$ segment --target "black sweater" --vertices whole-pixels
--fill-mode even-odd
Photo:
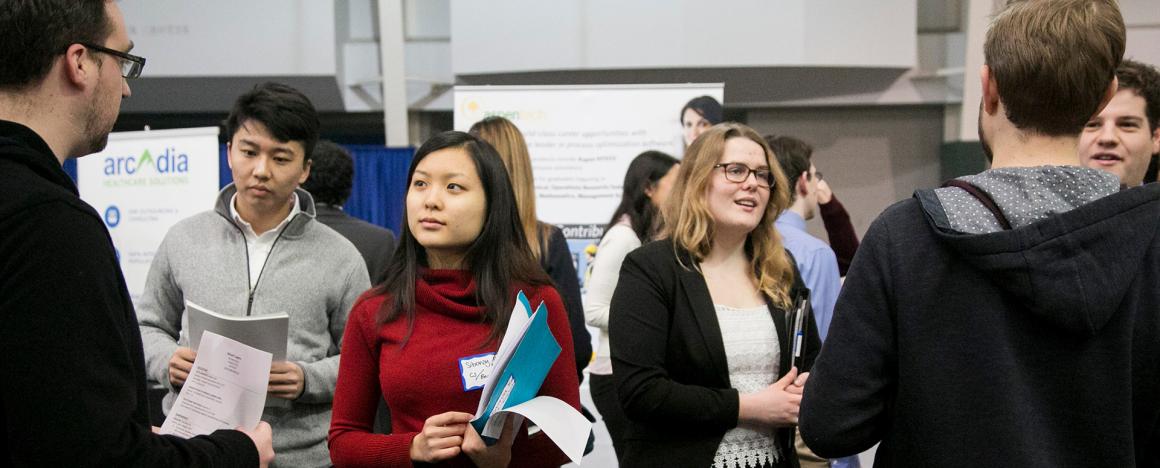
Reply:
[[[6,432],[0,443],[0,466],[258,466],[258,456],[252,440],[238,431],[221,431],[187,440],[152,434],[148,418],[142,345],[136,318],[107,230],[97,212],[78,198],[77,190],[44,141],[29,128],[0,120],[0,253],[0,399],[0,423]]]
[[[540,238],[541,265],[552,280],[564,303],[568,316],[572,334],[575,357],[575,366],[579,381],[583,381],[583,370],[592,358],[591,336],[586,327],[578,276],[572,260],[572,255],[563,232],[557,226],[549,225],[547,239]]]
[[[829,334],[804,391],[799,427],[806,444],[820,456],[837,457],[861,452],[881,440],[874,466],[1011,466],[1028,467],[1157,466],[1160,462],[1160,261],[1160,186],[1153,185],[1121,192],[1018,229],[972,236],[953,232],[933,192],[923,192],[886,210],[867,232],[838,301]]]

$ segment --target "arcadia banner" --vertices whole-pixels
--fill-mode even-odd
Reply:
[[[135,302],[143,292],[146,277],[155,252],[171,226],[181,220],[197,213],[211,209],[219,189],[219,152],[217,127],[111,133],[105,151],[77,159],[78,187],[81,197],[101,215],[110,232],[131,297]]]

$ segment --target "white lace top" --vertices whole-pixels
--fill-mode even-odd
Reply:
[[[780,358],[780,349],[776,328],[768,308],[764,305],[754,308],[740,309],[715,304],[718,321],[721,329],[729,371],[730,383],[741,394],[759,391],[777,380]],[[760,430],[739,426],[726,433],[715,454],[713,468],[739,468],[775,465],[782,457],[774,438],[774,429]]]

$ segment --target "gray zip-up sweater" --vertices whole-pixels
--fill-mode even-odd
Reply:
[[[215,209],[182,220],[167,233],[152,262],[143,294],[136,305],[149,375],[168,387],[168,363],[178,346],[189,346],[184,302],[188,300],[225,315],[258,315],[286,312],[290,317],[287,358],[303,368],[305,380],[302,396],[286,405],[266,407],[262,419],[272,424],[277,466],[298,467],[328,466],[330,462],[326,439],[339,363],[339,347],[349,311],[358,296],[370,286],[364,261],[353,245],[335,231],[314,220],[315,212],[312,198],[305,190],[297,189],[300,212],[283,227],[261,272],[249,272],[247,245],[242,229],[231,219],[229,203],[237,189],[231,184],[220,192]],[[167,412],[175,398],[176,391],[172,387],[163,404]],[[251,296],[249,274],[260,275]]]

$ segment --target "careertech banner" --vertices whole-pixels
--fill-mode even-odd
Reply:
[[[179,221],[200,212],[212,209],[219,187],[219,170],[218,127],[112,133],[105,151],[77,159],[77,181],[81,197],[101,215],[112,237],[129,292],[135,303],[142,292],[146,277],[155,252],[170,227]]]

